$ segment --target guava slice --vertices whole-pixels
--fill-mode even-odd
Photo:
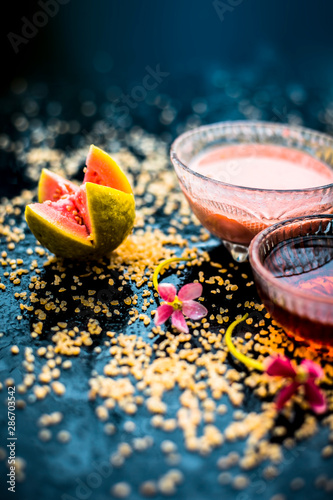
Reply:
[[[125,193],[131,194],[133,193],[132,188],[125,174],[113,159],[105,152],[96,146],[92,145],[90,148],[86,161],[87,169],[85,173],[84,182],[89,182],[111,187]]]
[[[79,188],[79,186],[57,174],[47,169],[43,169],[39,180],[38,189],[38,200],[40,204],[47,200],[58,201],[63,195],[70,194],[74,194]]]
[[[135,204],[131,186],[125,174],[107,153],[92,145],[89,151],[86,170],[83,184],[79,186],[48,170],[43,170],[39,181],[38,194],[39,202],[26,206],[26,219],[29,227],[40,243],[59,256],[75,259],[87,259],[107,255],[121,244],[131,231],[134,223],[135,215]]]

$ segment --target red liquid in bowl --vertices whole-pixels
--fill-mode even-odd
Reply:
[[[290,286],[296,287],[300,290],[304,290],[313,294],[320,297],[333,297],[333,260],[319,268],[300,275],[290,276],[284,276],[279,279],[285,282]]]
[[[301,237],[278,243],[266,257],[263,264],[273,277],[288,287],[289,295],[285,295],[285,304],[281,306],[281,301],[275,301],[273,295],[269,296],[263,288],[258,284],[259,292],[265,305],[277,322],[281,324],[287,333],[322,344],[333,345],[333,236],[318,236],[314,235]],[[300,306],[298,301],[293,302],[293,293],[297,294],[299,292],[308,295],[307,302]],[[323,310],[321,306],[326,302],[328,306]],[[316,313],[317,306],[320,311]]]

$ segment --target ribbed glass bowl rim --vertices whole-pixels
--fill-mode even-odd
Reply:
[[[259,254],[260,248],[265,238],[277,229],[292,223],[320,219],[331,219],[333,224],[333,214],[314,214],[312,215],[287,219],[268,227],[256,235],[252,240],[249,247],[249,259],[252,269],[258,274],[260,278],[265,280],[271,284],[274,287],[282,291],[287,295],[308,301],[313,301],[333,307],[333,298],[319,297],[319,296],[303,290],[299,290],[295,287],[292,287],[282,282],[277,278],[274,277],[264,266],[260,261]]]
[[[279,124],[263,121],[247,121],[232,121],[218,122],[211,124],[201,126],[183,133],[176,138],[171,145],[170,150],[170,157],[172,162],[176,162],[179,166],[189,173],[210,183],[224,187],[232,188],[236,190],[247,192],[276,193],[303,193],[314,192],[324,190],[329,188],[333,188],[333,182],[326,185],[299,189],[268,189],[240,186],[224,182],[219,180],[204,176],[204,175],[194,171],[188,166],[181,161],[177,153],[178,149],[184,141],[199,133],[220,128],[220,129],[234,127],[257,127],[276,129],[283,131],[287,130],[304,134],[310,134],[313,138],[317,137],[331,142],[333,150],[333,138],[325,133],[318,132],[308,128],[299,126],[290,126],[287,124]]]

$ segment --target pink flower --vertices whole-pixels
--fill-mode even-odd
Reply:
[[[167,283],[158,285],[158,291],[162,299],[167,301],[157,308],[155,319],[155,325],[162,325],[171,316],[172,325],[181,332],[188,333],[189,329],[186,323],[184,315],[193,320],[197,320],[200,319],[206,315],[208,311],[203,305],[193,300],[199,297],[202,293],[202,285],[199,283],[193,283],[184,285],[180,290],[178,296],[175,286],[169,283]]]
[[[276,404],[278,409],[281,409],[286,403],[298,390],[302,386],[304,387],[305,397],[313,411],[317,413],[323,413],[327,407],[324,395],[315,382],[315,380],[323,378],[324,373],[321,367],[312,361],[308,360],[303,360],[300,365],[295,369],[291,362],[288,358],[277,356],[279,357],[269,357],[265,364],[266,374],[273,376],[279,376],[291,379],[291,383],[282,388],[276,399]]]

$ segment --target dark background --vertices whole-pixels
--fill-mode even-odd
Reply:
[[[256,119],[301,124],[333,134],[333,2],[328,0],[223,0],[231,8],[223,13],[222,0],[218,4],[212,0],[69,0],[23,43],[16,39],[18,54],[13,49],[13,36],[22,36],[26,20],[34,21],[43,4],[55,4],[56,0],[12,0],[2,4],[1,30],[0,127],[0,196],[12,197],[19,194],[23,188],[36,188],[36,180],[26,175],[26,165],[20,158],[20,147],[26,152],[34,147],[58,149],[69,153],[92,143],[104,145],[106,132],[91,133],[99,120],[115,126],[116,136],[107,141],[108,152],[116,152],[121,146],[117,139],[134,123],[139,123],[155,135],[162,134],[168,143],[185,128],[221,120]],[[121,434],[106,440],[101,425],[97,426],[93,406],[86,402],[87,381],[92,366],[100,367],[88,352],[79,359],[68,379],[72,388],[61,402],[47,399],[39,405],[29,405],[26,412],[19,414],[20,444],[19,452],[27,461],[27,480],[19,486],[24,493],[19,499],[59,499],[64,492],[74,495],[77,477],[83,480],[92,472],[91,462],[110,453],[122,439]],[[327,442],[327,429],[321,428],[317,436],[289,452],[282,476],[268,483],[264,493],[257,496],[253,487],[245,498],[266,500],[278,492],[288,492],[288,498],[322,500],[332,495],[311,487],[319,474],[331,475],[331,462],[320,458],[321,449]],[[180,449],[186,458],[183,462],[188,486],[183,486],[180,498],[236,498],[235,490],[228,487],[222,491],[216,480],[218,449],[210,459],[194,457],[183,448],[181,435],[176,434]],[[133,116],[125,124],[117,122],[117,100],[122,93],[131,93],[136,85],[141,85],[149,67],[157,67],[170,74],[147,99],[130,112]],[[47,446],[38,439],[36,422],[42,412],[51,412],[59,409],[66,415],[66,427],[72,432],[72,442],[67,448],[54,440]],[[15,321],[8,325],[6,347],[1,353],[7,372],[20,378],[22,369],[16,358],[8,355],[6,348],[16,341],[22,354],[26,345],[36,346],[28,333],[30,326],[27,315],[24,336]],[[135,470],[135,484],[140,484],[147,473],[157,477],[160,473],[161,456],[148,451],[144,458],[139,456],[111,480],[129,479]],[[18,304],[12,293],[8,303],[0,309],[0,324],[6,325]],[[45,134],[62,121],[78,121],[77,132]],[[298,475],[308,477],[306,489],[290,492],[289,483]],[[108,498],[109,481],[104,481],[102,489],[91,497],[97,500]],[[252,287],[240,291],[242,299],[257,300]],[[211,259],[224,261],[228,257],[218,245]],[[255,395],[246,400],[246,411],[251,411]],[[144,414],[137,427],[146,429],[148,420]],[[112,417],[120,429],[123,417],[118,413]],[[304,414],[298,410],[295,425],[301,425]],[[34,245],[34,237],[27,232],[27,245]],[[42,137],[39,141],[31,142],[36,130]],[[16,257],[21,256],[22,248],[18,245]],[[158,446],[162,438],[159,433],[155,439]],[[260,475],[253,471],[255,484]],[[227,451],[235,449],[232,442]],[[0,418],[5,424],[3,411]],[[221,426],[226,424],[221,416]]]
[[[21,36],[25,22],[23,16],[32,22],[36,13],[42,10],[40,3],[57,2],[57,0],[34,0],[27,2],[13,0],[3,5],[2,26],[2,63],[1,90],[5,94],[14,77],[21,77],[90,88],[97,90],[115,84],[121,85],[122,90],[142,80],[147,65],[154,67],[159,63],[162,70],[171,73],[164,85],[165,92],[186,98],[190,84],[192,92],[199,94],[208,93],[211,79],[227,71],[244,84],[255,85],[255,80],[262,72],[267,80],[280,83],[298,81],[308,88],[331,89],[332,81],[333,31],[332,27],[333,3],[325,0],[226,0],[219,4],[210,0],[58,0],[66,4],[60,5],[58,12],[25,43],[19,43],[17,55],[8,37],[9,32]],[[223,14],[222,3],[229,6]]]

